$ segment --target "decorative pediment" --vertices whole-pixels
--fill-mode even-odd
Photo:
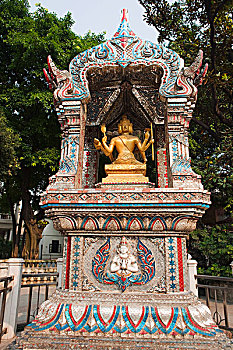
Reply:
[[[143,40],[134,34],[129,25],[127,15],[127,10],[124,8],[122,19],[118,29],[111,39],[102,44],[92,48],[78,55],[71,61],[70,68],[70,72],[72,76],[74,85],[74,95],[80,99],[86,99],[90,96],[88,85],[87,77],[86,75],[88,70],[95,67],[102,68],[106,66],[112,67],[116,66],[120,66],[124,68],[140,65],[149,66],[157,66],[162,68],[163,72],[163,76],[162,83],[160,87],[160,94],[166,97],[171,96],[175,96],[178,94],[174,90],[174,86],[183,63],[178,54],[171,50],[160,45],[152,43],[153,42]]]

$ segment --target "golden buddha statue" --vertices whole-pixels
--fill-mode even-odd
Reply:
[[[145,152],[154,141],[152,137],[150,141],[148,141],[150,136],[149,129],[146,129],[145,138],[142,144],[140,140],[137,136],[133,135],[133,128],[132,124],[125,114],[124,116],[123,114],[122,119],[118,125],[119,136],[112,138],[110,143],[111,144],[107,145],[107,141],[106,130],[105,126],[102,126],[101,129],[105,136],[102,139],[102,143],[97,139],[95,137],[94,141],[95,149],[103,151],[105,155],[109,156],[109,157],[113,164],[106,164],[105,167],[106,174],[108,175],[107,178],[102,179],[102,183],[111,183],[140,182],[147,182],[149,181],[147,177],[145,177],[146,171],[146,160]],[[143,163],[135,159],[133,152],[136,146],[137,147],[143,159]],[[115,147],[117,149],[118,155],[116,160],[113,160],[113,151]]]

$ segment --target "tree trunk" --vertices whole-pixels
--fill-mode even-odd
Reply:
[[[39,225],[36,219],[33,218],[25,222],[26,230],[27,230],[26,235],[26,237],[25,254],[29,255],[29,259],[39,259],[39,242],[42,237],[42,233],[44,228],[44,225]]]

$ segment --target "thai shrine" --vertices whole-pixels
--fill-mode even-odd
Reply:
[[[190,291],[187,273],[186,239],[210,204],[210,193],[204,190],[199,176],[191,168],[189,154],[188,129],[197,96],[197,86],[201,84],[208,67],[201,68],[203,54],[201,50],[190,67],[184,67],[183,59],[171,49],[141,39],[132,31],[128,23],[127,10],[123,9],[120,26],[111,39],[76,56],[70,63],[69,71],[59,70],[49,55],[48,60],[49,71],[44,73],[54,96],[54,102],[62,132],[60,170],[50,178],[49,185],[40,200],[47,217],[52,219],[55,228],[64,235],[64,244],[62,286],[42,305],[36,318],[26,329],[20,340],[21,349],[170,349],[226,349],[226,336],[213,322],[209,309]]]

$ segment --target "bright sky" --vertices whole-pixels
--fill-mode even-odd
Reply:
[[[89,30],[96,33],[106,31],[106,39],[110,39],[117,29],[121,19],[121,11],[123,8],[127,8],[129,12],[129,22],[131,27],[135,34],[144,39],[156,42],[156,30],[147,24],[143,19],[144,9],[137,0],[63,0],[29,0],[31,7],[31,11],[34,11],[36,8],[35,4],[39,3],[51,12],[55,12],[59,17],[63,17],[68,11],[72,13],[72,16],[75,21],[75,24],[72,29],[78,34],[83,35]]]

